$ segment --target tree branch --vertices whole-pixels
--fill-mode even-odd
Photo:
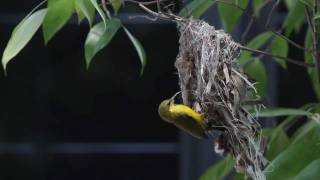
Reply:
[[[146,1],[142,2],[134,0],[123,0],[123,2],[127,2],[137,4],[147,5],[158,4],[161,2],[164,2],[169,0],[160,0]],[[108,4],[110,4],[109,2]]]
[[[275,55],[271,53],[255,49],[250,48],[240,45],[239,44],[240,49],[251,52],[261,54],[272,57],[280,59],[296,65],[308,68],[309,67],[314,67],[314,64],[309,64],[299,60],[289,58],[281,56]]]
[[[253,13],[250,18],[250,20],[245,30],[241,36],[241,42],[244,43],[248,33],[249,33],[250,30],[255,20],[253,17],[256,17],[256,15],[257,14]],[[258,12],[259,11],[265,6],[273,0],[265,0],[262,5],[258,8]]]
[[[289,41],[287,40],[290,40],[283,35],[279,33],[274,33],[277,31],[272,30],[265,26],[264,26],[266,29],[266,31],[269,31],[273,33],[277,36],[285,40],[290,44],[304,51],[308,51],[310,52],[313,50],[307,49],[291,40]],[[237,5],[233,3],[228,2],[221,0],[214,0],[217,2],[229,5],[235,7],[240,10],[244,12],[243,13],[255,22],[257,22],[257,20],[255,16],[250,14],[245,11],[246,10]]]
[[[275,55],[271,53],[268,52],[255,49],[252,49],[238,44],[241,49],[244,50],[260,54],[273,57],[284,60],[288,62],[299,66],[306,67],[314,67],[314,64],[309,64],[302,61],[297,60],[281,56]],[[181,21],[185,20],[185,19],[175,15],[171,13],[172,14],[167,14],[160,12],[155,12],[148,8],[142,4],[139,4],[139,6],[147,12],[154,16],[168,20]],[[242,10],[244,10],[244,9],[231,3],[227,2],[223,2],[224,3],[228,4],[233,5]],[[221,2],[223,1],[218,0],[215,1],[220,2]],[[281,35],[280,37],[282,37]]]
[[[274,11],[275,9],[278,5],[280,1],[281,0],[277,0],[273,5],[269,13],[265,27],[268,28],[269,25]]]
[[[312,47],[313,45],[313,50],[312,54],[316,68],[317,78],[318,84],[320,80],[320,57],[319,42],[318,42],[320,34],[316,32],[316,25],[313,23],[315,23],[312,19],[312,15],[307,6],[305,6],[305,12],[307,21],[309,26],[311,30],[312,42],[313,42]],[[315,0],[314,5],[318,4],[317,3]],[[317,25],[320,26],[320,24]]]
[[[317,83],[320,83],[320,20],[318,19],[314,19],[313,17],[314,30],[315,41],[313,43],[314,55],[315,59],[314,62],[316,65],[317,79]],[[313,16],[314,18],[320,11],[320,1],[318,0],[314,0],[314,5]]]
[[[280,37],[288,42],[292,45],[296,47],[297,48],[301,49],[305,51],[312,52],[313,50],[314,49],[309,49],[302,46],[291,40],[285,36],[278,32],[273,30],[270,30],[270,32],[271,32],[275,35],[279,37]]]

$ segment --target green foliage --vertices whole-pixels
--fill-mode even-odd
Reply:
[[[93,57],[102,49],[107,46],[120,27],[121,24],[119,19],[113,18],[115,19],[106,20],[106,26],[103,21],[99,23],[92,27],[87,37],[85,44],[85,56],[87,68],[89,67]]]
[[[310,121],[301,127],[290,137],[287,135],[286,131],[289,127],[289,125],[298,120],[296,116],[305,116],[310,117],[314,114],[310,111],[316,112],[320,112],[320,104],[314,104],[310,103],[305,105],[298,109],[286,108],[278,108],[264,109],[258,117],[270,117],[289,116],[281,122],[277,127],[273,128],[267,128],[263,129],[262,134],[270,139],[268,144],[265,155],[270,162],[264,173],[268,176],[273,176],[267,179],[272,179],[279,180],[283,178],[286,179],[291,179],[289,178],[284,178],[286,174],[282,176],[281,174],[286,172],[287,165],[296,161],[292,158],[293,155],[289,152],[285,153],[289,148],[297,144],[310,140],[314,142],[318,141],[318,138],[320,138],[320,125],[314,121]],[[215,169],[210,167],[206,172],[206,178],[217,179],[215,175]],[[276,171],[274,176],[273,174],[275,170],[274,164],[279,162],[283,163],[284,168],[281,165],[281,172]],[[237,173],[234,177],[235,180],[244,180],[243,175]],[[314,148],[307,152],[317,153],[320,149]],[[318,174],[314,172],[310,176],[314,177]],[[304,174],[305,172],[298,170],[296,174],[300,173],[300,172]],[[284,154],[282,158],[278,159],[280,154]],[[317,168],[316,165],[309,165],[313,168]],[[216,166],[217,166],[224,161],[220,161]],[[313,144],[319,147],[319,144]],[[301,154],[305,153],[301,150]],[[212,169],[213,172],[208,172]],[[285,162],[289,160],[291,162]],[[294,167],[298,169],[300,167]],[[303,157],[299,159],[303,159]],[[214,165],[211,167],[215,167]],[[294,149],[295,147],[291,148]]]
[[[290,141],[294,144],[298,142],[309,132],[314,128],[316,128],[314,127],[318,125],[312,121],[309,121],[297,130],[294,133],[290,139]]]
[[[264,45],[269,41],[267,40],[270,40],[273,35],[271,32],[265,32],[263,33],[262,33],[256,36],[246,44],[247,47],[252,48],[258,49]],[[253,54],[250,52],[244,52],[246,53]]]
[[[138,39],[133,36],[121,23],[119,19],[115,17],[120,9],[123,2],[122,0],[111,0],[110,2],[115,13],[110,15],[101,8],[100,0],[48,0],[47,9],[36,10],[43,2],[28,14],[14,29],[2,57],[2,63],[5,69],[8,62],[14,58],[27,44],[42,24],[45,43],[49,42],[54,36],[68,21],[73,13],[76,12],[78,16],[79,24],[83,19],[87,19],[91,28],[88,34],[85,44],[85,58],[87,67],[89,67],[93,58],[98,52],[109,44],[121,26],[133,44],[138,54],[141,65],[141,75],[147,62],[145,51]],[[268,179],[276,180],[289,179],[299,180],[306,179],[320,179],[320,125],[314,121],[315,113],[320,111],[319,104],[308,104],[299,109],[289,108],[269,108],[265,109],[259,113],[260,117],[286,117],[276,128],[263,129],[263,134],[269,138],[269,142],[267,146],[266,157],[271,161],[265,170],[265,173]],[[213,5],[217,5],[219,14],[226,32],[232,32],[249,3],[249,0],[193,0],[181,10],[179,16],[199,18]],[[288,10],[287,16],[282,26],[285,36],[289,37],[295,32],[299,32],[305,20],[305,8],[313,12],[312,20],[317,22],[316,27],[320,27],[320,13],[314,11],[314,1],[310,0],[284,0]],[[260,96],[265,96],[267,87],[267,73],[264,65],[261,60],[260,56],[248,51],[242,51],[238,62],[243,66],[244,70],[249,76],[257,81],[256,87]],[[288,53],[288,41],[270,32],[264,32],[252,38],[249,42],[245,43],[246,47],[252,49],[265,49],[270,50],[272,54],[283,57],[287,57]],[[218,163],[210,167],[200,178],[200,180],[213,179],[221,179],[230,173],[234,163],[231,157],[227,157]],[[314,91],[320,101],[320,85],[317,75],[317,70],[314,66],[306,68],[313,85]],[[287,131],[291,123],[298,121],[300,116],[304,116],[308,121],[291,135],[293,136],[288,136]],[[252,0],[253,15],[258,16],[261,8],[265,1],[261,0]],[[309,26],[305,37],[305,41],[304,45],[306,49],[313,49],[313,44]],[[310,51],[304,51],[305,62],[309,64],[314,64],[315,59]],[[96,10],[102,21],[92,26]],[[287,67],[286,61],[278,58],[274,58],[283,68]],[[237,174],[234,179],[243,179],[242,175]]]
[[[313,8],[313,0],[300,0],[300,2],[304,4],[310,8]]]
[[[296,1],[297,0],[285,0],[285,2],[284,0],[285,4],[289,11],[290,11],[294,8]]]
[[[215,2],[214,0],[194,0],[187,5],[180,11],[179,15],[185,17],[190,16],[190,15],[195,18],[199,18],[202,14],[210,8]]]
[[[243,13],[244,12],[243,9],[247,9],[246,8],[248,4],[248,0],[224,0],[223,2],[219,2],[218,5],[218,11],[223,24],[224,28],[226,32],[232,32],[238,20]]]
[[[74,8],[74,1],[72,0],[48,0],[48,11],[44,19],[43,26],[43,33],[45,41],[45,43],[48,43],[51,38],[65,25],[71,16],[73,12]]]
[[[264,0],[254,0],[252,1],[254,13],[255,15],[259,15],[260,9],[263,4]]]
[[[290,142],[288,135],[286,133],[282,127],[279,127],[274,130],[272,135],[267,146],[266,158],[269,160],[273,160],[277,155],[287,148]]]
[[[123,28],[125,31],[129,38],[132,42],[138,54],[141,64],[142,68],[141,66],[140,77],[143,74],[144,68],[147,62],[146,55],[146,54],[143,47],[139,41],[124,27]]]
[[[309,165],[299,172],[299,174],[293,179],[296,180],[311,180],[320,179],[320,159],[319,159],[312,161]]]
[[[311,80],[313,87],[315,93],[318,99],[319,101],[320,99],[320,83],[318,81],[317,75],[317,71],[315,67],[308,67],[307,71]],[[306,34],[305,39],[305,47],[309,49],[312,49],[312,41],[311,32],[310,28],[309,28]],[[311,53],[306,51],[304,54],[305,62],[308,63],[312,64],[313,62],[313,57]]]
[[[90,27],[92,26],[94,17],[95,15],[95,8],[91,2],[90,0],[76,0],[76,9],[78,9],[77,12],[78,15],[81,16],[81,14],[87,19],[90,25]]]
[[[209,167],[202,175],[199,179],[200,180],[205,180],[222,179],[228,175],[231,171],[234,165],[234,161],[231,156],[229,156],[227,157],[215,164]]]
[[[286,57],[287,57],[288,53],[288,42],[284,39],[279,37],[275,37],[272,41],[271,46],[270,44],[272,54],[279,56]],[[276,62],[285,69],[287,68],[286,60],[285,62],[283,59],[275,58]]]
[[[252,52],[244,51],[240,54],[239,62],[242,66],[243,65],[245,71],[250,77],[254,78],[257,82],[257,83],[256,87],[260,96],[264,96],[266,95],[267,83],[267,75],[266,70],[264,65],[260,60],[259,58],[255,57],[253,57]],[[246,48],[247,47],[255,49],[258,49],[264,45],[269,41],[273,34],[269,32],[265,32],[260,34],[246,44]]]
[[[279,107],[277,108],[270,108],[264,109],[258,114],[260,118],[261,117],[271,117],[288,116],[311,116],[312,114],[311,112],[303,110],[303,109],[284,108],[279,108]]]
[[[5,70],[6,68],[7,63],[19,53],[27,44],[39,28],[40,27],[47,12],[47,9],[43,9],[31,14],[30,14],[26,17],[17,25],[13,31],[9,41],[4,51],[2,58],[2,63]]]
[[[255,84],[258,94],[262,97],[266,95],[267,89],[267,73],[264,65],[260,59],[255,57],[254,57],[252,61],[246,64],[244,64],[244,71],[251,77],[255,79],[257,83]]]
[[[319,146],[320,136],[320,126],[316,126],[300,139],[298,142],[290,144],[288,148],[278,155],[269,165],[265,170],[268,179],[291,179],[298,175],[302,170],[316,159],[320,158],[320,150]]]
[[[75,4],[75,9],[78,19],[78,24],[82,24],[81,23],[85,18],[85,16],[82,11],[79,7],[78,4]]]
[[[320,17],[320,12],[319,12],[315,15],[317,16],[314,16],[313,20],[318,20]]]
[[[293,30],[294,30],[297,32],[299,31],[301,27],[304,22],[305,17],[304,14],[304,7],[302,3],[298,0],[289,0],[292,2],[288,2],[289,12],[283,24],[283,28],[285,28],[285,35],[289,37]]]
[[[116,15],[117,15],[120,8],[122,4],[122,0],[110,0],[110,2]]]
[[[105,27],[107,27],[107,18],[103,10],[102,10],[97,2],[97,0],[90,0],[92,4],[99,14],[102,19],[104,23]]]

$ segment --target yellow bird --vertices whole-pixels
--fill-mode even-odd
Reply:
[[[180,104],[175,104],[172,99],[168,99],[163,101],[162,101],[159,107],[158,111],[161,118],[165,121],[172,124],[188,133],[193,136],[200,139],[207,138],[206,130],[210,127],[206,124],[203,118],[203,114],[196,112],[188,106]]]

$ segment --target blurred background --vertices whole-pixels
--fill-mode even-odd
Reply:
[[[6,78],[2,68],[0,74],[0,179],[4,180],[83,179],[135,179],[139,180],[150,179],[170,179],[193,180],[203,173],[208,166],[220,158],[213,151],[212,140],[200,141],[181,132],[173,126],[160,120],[157,111],[159,103],[164,99],[170,97],[179,90],[177,76],[173,65],[178,51],[178,35],[175,24],[162,20],[152,21],[139,17],[132,19],[130,17],[144,13],[136,6],[127,4],[120,16],[125,25],[142,43],[147,53],[148,62],[143,76],[139,78],[140,64],[133,45],[122,30],[118,32],[110,44],[96,56],[89,70],[85,68],[83,45],[89,28],[87,22],[83,22],[78,27],[76,15],[53,39],[48,45],[44,46],[41,30],[36,35],[23,51],[8,65]],[[268,58],[264,59],[268,68],[269,82],[267,104],[291,107],[298,107],[305,102],[315,101],[309,79],[303,69],[289,64],[288,71],[283,71]],[[0,50],[3,51],[14,27],[41,0],[30,0],[26,1],[13,0],[2,2],[0,8]],[[221,28],[216,7],[212,7],[202,18],[217,28]],[[271,23],[275,28],[282,22],[286,12],[285,6],[279,6]],[[232,36],[238,41],[249,20],[243,16]],[[290,46],[289,55],[302,59],[303,55]],[[258,23],[252,30],[248,38],[262,31],[264,31]],[[175,11],[177,12],[189,1],[176,1]],[[303,37],[296,33],[292,39],[303,44]],[[261,123],[270,127],[275,124],[275,120],[265,120]],[[268,12],[271,7],[267,6],[264,11]]]

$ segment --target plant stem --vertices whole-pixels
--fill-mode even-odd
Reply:
[[[314,62],[316,66],[317,78],[317,82],[320,83],[320,20],[318,19],[313,19],[314,31],[314,37],[315,39],[313,43],[314,55]],[[315,17],[319,11],[320,5],[320,0],[314,0],[314,4],[313,17]]]
[[[300,66],[308,68],[309,67],[314,67],[314,64],[309,64],[299,60],[289,58],[281,56],[275,55],[271,53],[268,53],[268,52],[255,49],[253,49],[240,45],[238,46],[243,50],[256,53],[262,54],[264,55],[273,57],[284,60],[290,63]]]
[[[270,29],[266,26],[264,26],[266,29],[266,31],[269,31],[273,33],[277,36],[285,40],[289,43],[298,48],[304,51],[308,51],[311,52],[312,50],[304,48],[304,47],[292,41],[293,40],[288,41],[288,38],[287,38],[283,35],[281,33],[277,33],[276,31]],[[244,14],[249,17],[252,21],[257,22],[257,20],[255,16],[250,14],[245,11],[245,9],[231,2],[226,1],[222,0],[215,0],[216,2],[221,3],[232,6],[242,11],[243,11]],[[278,3],[275,3],[272,9],[272,11],[273,11],[275,7]],[[268,17],[268,19],[271,18],[272,13],[270,13]],[[245,30],[248,31],[250,30]],[[268,21],[270,21],[269,19]],[[269,25],[269,22],[268,23]]]
[[[107,9],[107,5],[106,0],[101,0],[102,6],[108,18],[111,19],[111,16],[109,10]]]

